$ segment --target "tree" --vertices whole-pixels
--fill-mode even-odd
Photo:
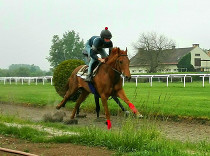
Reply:
[[[33,63],[32,65],[26,64],[13,64],[9,66],[9,70],[8,71],[10,74],[10,76],[42,76],[46,73],[45,72],[41,70],[39,66],[35,66]]]
[[[59,64],[54,70],[53,76],[53,80],[56,92],[62,97],[64,97],[65,94],[68,89],[68,87],[66,85],[68,84],[68,80],[71,74],[75,68],[81,65],[84,65],[84,61],[83,61],[76,59],[68,59],[70,60],[66,60]]]
[[[196,71],[195,70],[194,67],[191,63],[191,53],[186,54],[184,57],[181,58],[181,59],[178,63],[177,67],[180,68],[187,68],[187,71],[192,72]]]
[[[8,70],[9,69],[1,69],[0,67],[0,77],[5,77],[10,76]]]
[[[149,70],[148,71],[149,73],[153,73],[157,72],[157,68],[159,65],[160,61],[159,57],[162,55],[164,50],[171,49],[173,45],[174,46],[175,46],[175,42],[173,40],[169,39],[163,35],[159,35],[153,32],[150,33],[146,33],[148,34],[142,33],[140,36],[137,42],[134,46],[135,50],[136,48],[138,52],[144,51],[143,52],[147,55],[149,59],[148,58],[147,62],[149,66]]]
[[[16,69],[14,74],[16,75],[14,76],[17,76],[21,77],[28,76],[26,77],[30,76],[30,72],[29,68],[25,67],[18,67],[20,68]]]
[[[80,40],[79,34],[72,30],[73,31],[66,32],[63,34],[63,38],[60,39],[58,35],[54,35],[52,41],[52,45],[50,49],[49,57],[47,57],[47,59],[50,63],[50,65],[54,68],[59,65],[62,61],[70,59],[76,59],[83,60],[83,56],[82,51],[84,47],[84,43],[83,40]]]

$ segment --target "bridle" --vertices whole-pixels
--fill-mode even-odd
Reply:
[[[119,63],[118,59],[122,56],[129,56],[126,54],[121,54],[123,55],[119,55],[115,62],[114,69],[112,66],[112,70],[113,70],[119,74],[120,76],[122,74],[121,69],[120,65],[119,67]],[[119,69],[119,70],[118,71],[118,69]]]

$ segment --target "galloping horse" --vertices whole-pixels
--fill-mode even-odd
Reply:
[[[113,48],[108,58],[106,63],[101,64],[98,70],[96,75],[93,79],[93,82],[94,86],[101,98],[102,103],[104,108],[107,121],[107,128],[110,129],[111,127],[110,114],[107,103],[108,98],[113,95],[118,97],[122,99],[131,109],[136,116],[140,117],[142,116],[135,107],[126,96],[124,91],[122,87],[122,79],[120,75],[122,74],[126,79],[130,79],[131,77],[129,69],[129,64],[130,62],[127,55],[127,47],[125,51],[121,50],[118,48]],[[72,73],[68,81],[68,87],[69,87],[63,99],[60,104],[58,104],[56,108],[59,109],[62,107],[64,107],[69,98],[70,98],[76,94],[79,89],[81,94],[80,94],[77,100],[70,119],[74,119],[75,115],[76,112],[80,105],[86,98],[91,92],[91,91],[87,82],[85,82],[82,78],[77,76],[77,72],[84,66],[78,66]]]

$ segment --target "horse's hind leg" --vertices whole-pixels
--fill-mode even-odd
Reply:
[[[68,100],[78,89],[77,87],[74,88],[70,89],[72,90],[68,89],[63,99],[60,104],[59,103],[56,107],[56,109],[60,109],[61,107],[65,107],[65,105]]]
[[[63,99],[56,107],[56,109],[60,109],[61,107],[65,107],[66,102],[67,102],[71,95],[69,90],[68,90],[65,95]]]
[[[97,118],[99,118],[100,107],[99,102],[99,97],[95,95],[94,95],[96,107]]]
[[[124,110],[125,112],[125,109],[118,98],[115,96],[111,97],[113,98],[115,102],[119,105],[123,112]]]
[[[76,102],[76,103],[71,116],[71,119],[74,119],[76,112],[80,106],[81,103],[86,99],[89,94],[90,93],[85,90],[83,90]]]

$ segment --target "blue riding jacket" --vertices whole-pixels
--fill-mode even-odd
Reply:
[[[94,59],[94,60],[98,60],[98,58],[97,54],[100,54],[100,51],[104,48],[109,48],[109,52],[113,47],[113,44],[111,40],[109,41],[111,42],[105,42],[104,39],[98,36],[93,36],[88,40],[89,44],[90,48],[91,46],[90,53],[90,57]]]

